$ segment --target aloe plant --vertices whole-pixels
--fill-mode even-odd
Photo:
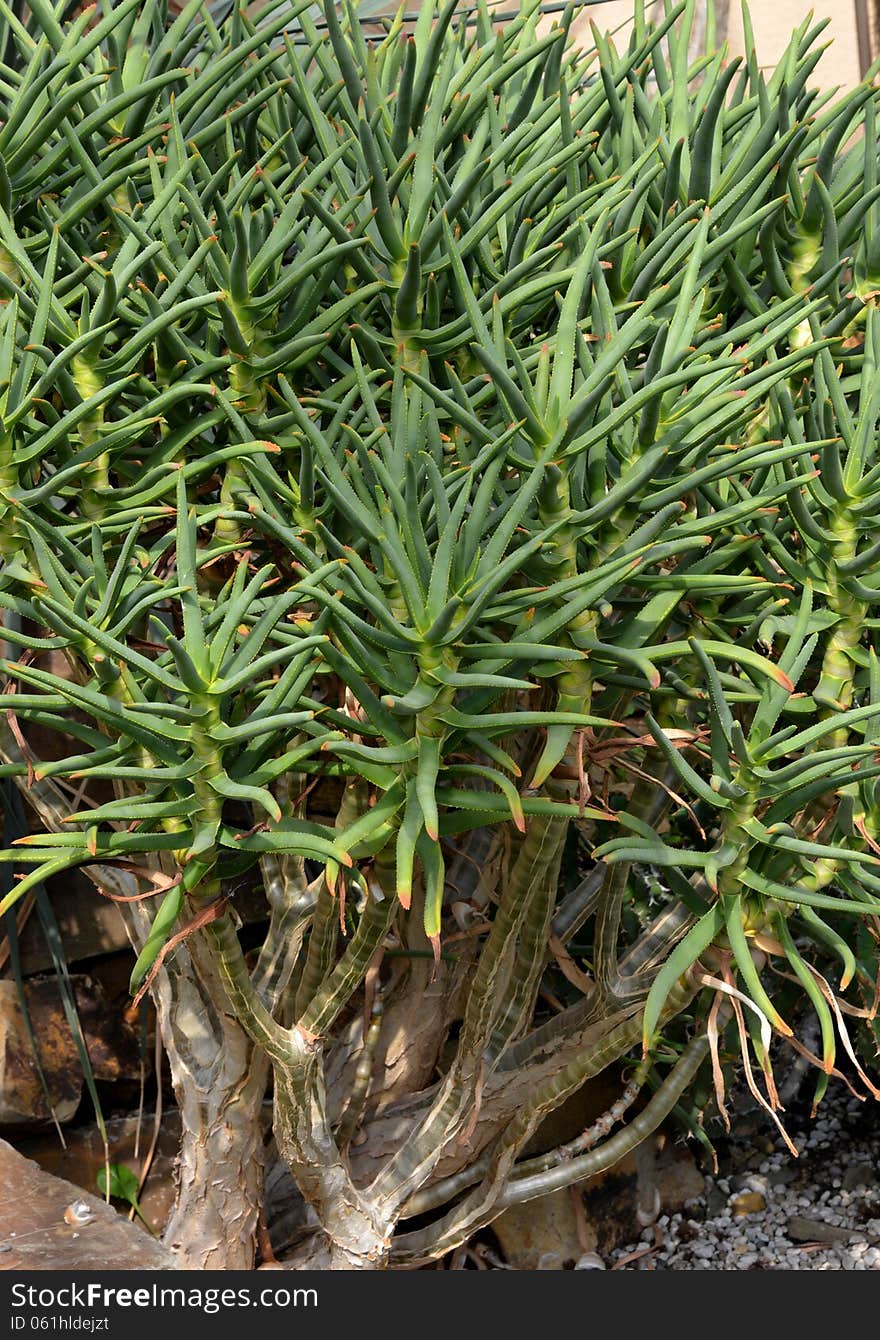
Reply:
[[[872,1012],[880,904],[877,619],[880,224],[875,87],[829,98],[811,86],[822,25],[804,21],[774,73],[711,48],[693,61],[694,0],[649,21],[641,2],[625,49],[595,29],[590,50],[570,42],[571,6],[546,32],[532,0],[499,28],[483,4],[463,16],[455,2],[386,20],[383,40],[366,39],[354,9],[279,3],[214,21],[200,0],[173,19],[153,0],[130,0],[67,20],[38,0],[21,20],[6,12],[0,141],[0,603],[5,619],[3,769],[31,803],[39,830],[0,854],[18,877],[0,912],[47,878],[80,866],[121,906],[137,952],[131,991],[153,993],[184,1119],[180,1199],[165,1236],[190,1266],[252,1262],[264,1144],[259,1112],[272,1068],[275,1142],[321,1226],[296,1251],[297,1264],[360,1268],[437,1259],[510,1205],[595,1174],[713,1086],[720,1115],[731,1055],[778,1122],[770,1041],[806,1050],[795,1029],[808,1010],[820,1020],[819,1092],[854,1048],[843,1015]],[[635,1074],[606,1121],[565,1149],[521,1157],[540,1121],[594,1074],[628,1060]],[[265,889],[266,931],[252,955],[240,943],[234,897],[245,879]],[[868,1004],[841,1001],[852,982]]]

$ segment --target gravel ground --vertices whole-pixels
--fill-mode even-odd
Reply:
[[[769,1125],[749,1113],[733,1120],[734,1138],[718,1144],[719,1174],[707,1176],[705,1194],[688,1205],[683,1213],[664,1215],[642,1233],[641,1240],[618,1249],[605,1262],[614,1269],[880,1270],[880,1104],[854,1100],[842,1084],[832,1084],[815,1120],[794,1111],[783,1118],[800,1155],[795,1160]]]

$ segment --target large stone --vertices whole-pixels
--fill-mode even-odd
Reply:
[[[71,965],[118,950],[129,950],[129,943],[118,904],[99,894],[94,885],[81,871],[73,870],[50,882],[49,889],[53,912],[58,924],[67,963]],[[53,962],[37,913],[32,912],[21,931],[19,948],[23,975],[27,976],[52,970]]]
[[[119,1270],[130,1271],[176,1270],[171,1252],[138,1225],[127,1220],[101,1200],[66,1181],[47,1174],[4,1141],[0,1142],[0,1270],[33,1271]]]
[[[57,981],[50,979],[25,983],[25,996],[28,1013],[50,1099],[48,1104],[15,983],[0,980],[0,1126],[22,1128],[45,1125],[54,1118],[61,1123],[70,1120],[79,1105],[84,1081],[78,1051],[64,1012]],[[79,1018],[95,1078],[106,1081],[138,1078],[140,1065],[137,1037],[119,1011],[109,1009],[100,987],[85,976],[72,979]]]
[[[597,1247],[597,1234],[594,1225],[579,1226],[577,1207],[570,1187],[509,1208],[492,1223],[492,1229],[499,1241],[507,1264],[516,1270],[557,1270],[573,1268],[586,1249]]]
[[[706,1179],[699,1167],[693,1145],[679,1143],[662,1129],[654,1139],[656,1154],[654,1169],[654,1177],[662,1212],[671,1214],[679,1211],[706,1193]]]
[[[799,1243],[811,1243],[846,1244],[855,1236],[861,1236],[852,1229],[834,1225],[821,1221],[795,1216],[787,1221],[787,1235],[793,1241]]]

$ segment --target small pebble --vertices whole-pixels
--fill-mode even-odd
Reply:
[[[766,1199],[759,1191],[744,1192],[733,1199],[731,1203],[732,1212],[737,1217],[743,1217],[755,1214],[763,1213],[767,1205]]]
[[[605,1264],[597,1254],[593,1253],[584,1253],[575,1263],[574,1270],[602,1270],[606,1269]]]
[[[79,1227],[91,1223],[95,1217],[87,1202],[81,1200],[72,1202],[64,1211],[63,1217],[65,1223],[72,1227]]]

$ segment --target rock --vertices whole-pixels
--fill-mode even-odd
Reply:
[[[763,1213],[768,1206],[764,1195],[756,1191],[745,1191],[734,1197],[730,1202],[730,1208],[734,1217],[743,1217]]]
[[[62,1147],[54,1131],[39,1133],[18,1139],[16,1145],[21,1154],[35,1161],[44,1171],[66,1179],[88,1192],[96,1191],[98,1173],[105,1166],[103,1145],[97,1125],[69,1129],[65,1134],[66,1148]],[[161,1231],[173,1205],[175,1196],[174,1173],[180,1135],[180,1114],[175,1108],[163,1114],[156,1148],[147,1181],[139,1198],[140,1208],[153,1231]],[[139,1177],[152,1139],[153,1117],[148,1111],[142,1121],[139,1141],[137,1116],[110,1119],[106,1123],[110,1162],[124,1164]]]
[[[725,1210],[728,1203],[728,1195],[720,1188],[717,1185],[711,1184],[705,1199],[706,1217],[715,1217]]]
[[[605,1264],[599,1256],[594,1253],[584,1253],[575,1263],[574,1270],[602,1270],[606,1269]]]
[[[83,1075],[75,1043],[65,1016],[57,982],[53,979],[25,982],[27,1008],[50,1098],[51,1111],[46,1099],[14,982],[0,980],[0,1126],[19,1128],[46,1125],[54,1117],[61,1123],[71,1120],[78,1107],[83,1087]],[[137,1036],[119,1011],[109,1010],[102,990],[87,977],[72,978],[79,1017],[95,1078],[102,1080],[136,1079],[141,1072]]]
[[[0,1186],[4,1187],[0,1205],[0,1269],[22,1271],[122,1270],[127,1271],[172,1270],[177,1268],[170,1252],[158,1241],[93,1195],[85,1194],[72,1184],[48,1174],[0,1139]]]
[[[45,1003],[43,991],[28,990],[29,1008],[49,1096],[49,1103],[43,1090],[14,983],[4,980],[0,985],[0,1126],[15,1127],[45,1125],[54,1116],[59,1123],[70,1121],[79,1106],[82,1088],[82,1074],[76,1060],[71,1037],[65,1021],[63,1029],[42,1027],[40,1004]]]
[[[507,1262],[513,1269],[530,1270],[557,1270],[571,1268],[585,1254],[579,1231],[577,1211],[572,1190],[565,1189],[507,1209],[493,1221],[492,1228],[500,1244]],[[587,1235],[595,1241],[596,1232],[588,1223]]]
[[[118,906],[115,902],[98,894],[93,884],[82,872],[74,870],[50,882],[50,894],[68,965],[121,949],[130,950],[129,942]],[[39,919],[34,912],[27,920],[20,936],[20,950],[22,971],[25,976],[52,970],[53,963]]]
[[[769,1172],[767,1177],[768,1185],[773,1186],[781,1186],[788,1185],[796,1181],[800,1175],[797,1167],[790,1164],[783,1164],[782,1166]]]
[[[841,1184],[842,1190],[851,1191],[858,1188],[874,1186],[877,1181],[877,1171],[871,1164],[857,1164],[847,1168],[843,1176]]]
[[[657,1158],[654,1172],[656,1186],[663,1212],[674,1213],[704,1194],[706,1180],[689,1148],[675,1145],[670,1141],[665,1143]]]
[[[729,1183],[731,1192],[753,1191],[760,1188],[756,1185],[756,1181],[759,1177],[758,1171],[744,1171],[730,1176]]]
[[[126,978],[130,973],[134,958],[118,905],[112,900],[98,893],[93,884],[82,871],[74,870],[47,882],[68,965],[73,965],[118,951],[126,951],[121,956],[126,966]],[[53,970],[53,963],[39,919],[35,913],[28,918],[21,932],[20,949],[22,972],[25,977]],[[255,923],[265,919],[269,913],[262,889],[255,881],[245,884],[236,894],[236,911],[244,924]]]
[[[787,1223],[787,1231],[790,1239],[797,1242],[811,1242],[836,1244],[849,1242],[854,1235],[851,1229],[843,1228],[820,1221],[816,1221],[796,1216],[789,1219]]]

